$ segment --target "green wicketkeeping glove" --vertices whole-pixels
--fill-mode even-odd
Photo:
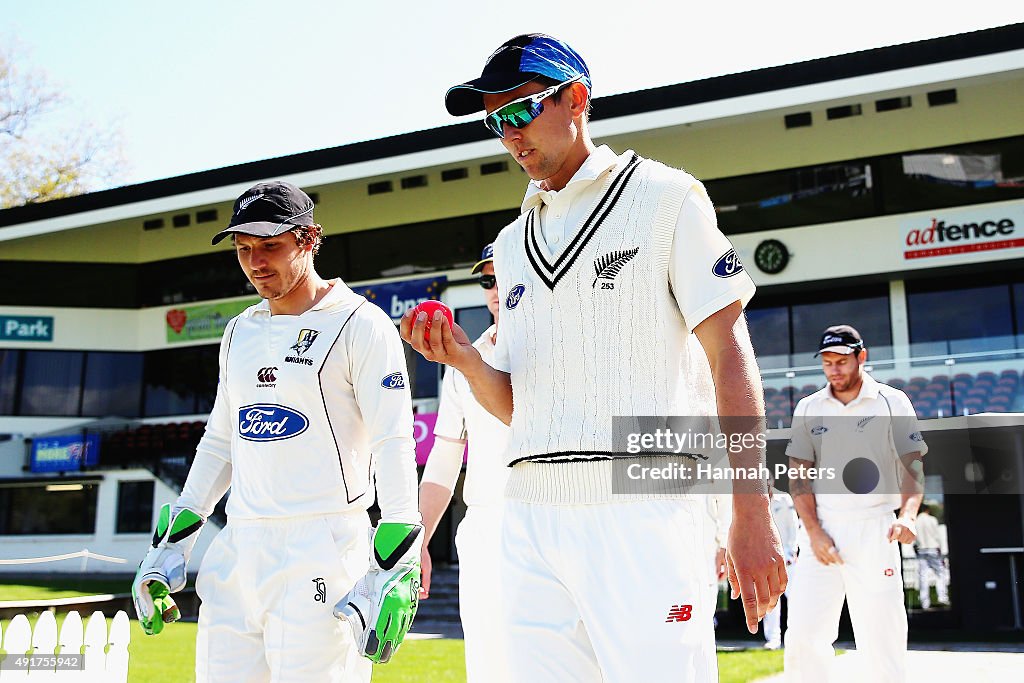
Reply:
[[[351,627],[360,653],[375,663],[385,663],[389,661],[410,629],[417,610],[420,579],[419,561],[423,526],[416,524],[380,523],[374,534],[370,570],[334,608],[335,616],[345,619]]]
[[[170,594],[181,590],[186,584],[186,569],[187,561],[205,520],[191,509],[183,508],[171,515],[171,505],[164,505],[161,510],[152,545],[146,557],[141,563],[132,586],[132,595],[139,621],[145,633],[149,635],[160,634],[165,624],[180,619],[180,613]]]

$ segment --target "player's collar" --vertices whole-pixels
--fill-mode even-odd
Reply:
[[[599,178],[603,174],[618,164],[622,159],[618,156],[606,145],[601,145],[594,150],[575,173],[562,191],[575,184],[582,183],[588,184]],[[530,180],[522,206],[523,214],[530,209],[543,203],[549,203],[559,191],[544,191],[535,180]]]
[[[332,285],[326,294],[314,305],[305,312],[319,310],[335,305],[340,302],[342,298],[353,294],[352,290],[339,278],[326,281]],[[268,299],[263,299],[255,306],[255,311],[269,315],[271,314]]]
[[[862,400],[871,399],[877,399],[880,392],[880,383],[873,379],[867,372],[862,372],[862,384],[857,396],[845,405],[849,406]],[[835,396],[830,385],[826,385],[825,389],[827,397],[832,400],[838,401]]]
[[[319,302],[318,302],[309,310],[320,310],[334,305],[340,302],[342,298],[352,294],[352,290],[339,278],[335,278],[327,281],[332,285],[330,289]]]

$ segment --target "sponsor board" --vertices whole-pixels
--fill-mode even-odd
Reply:
[[[190,306],[175,307],[168,310],[165,315],[166,342],[172,343],[222,338],[227,322],[250,306],[261,301],[257,299],[247,299],[245,300]]]
[[[396,324],[400,322],[404,314],[420,303],[432,299],[438,299],[447,282],[447,277],[438,277],[378,284],[356,289],[357,292],[386,312]]]
[[[918,216],[903,223],[901,234],[904,260],[930,259],[1001,250],[1024,248],[1024,213],[1019,206],[1006,206],[986,207],[982,206],[969,209],[944,210]]]
[[[86,435],[68,435],[31,439],[30,471],[34,473],[47,472],[78,471],[84,466],[94,466],[99,463],[100,434],[91,433]]]

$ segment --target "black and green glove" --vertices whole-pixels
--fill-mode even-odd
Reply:
[[[418,606],[420,578],[420,566],[419,562],[423,527],[417,524],[379,523],[373,537],[373,549],[370,570],[334,608],[335,616],[346,620],[352,628],[355,640],[361,654],[375,663],[385,663],[389,661],[410,629]]]
[[[183,508],[172,513],[170,505],[164,505],[161,510],[152,545],[146,557],[140,565],[132,586],[132,595],[139,621],[145,633],[149,635],[160,634],[165,624],[180,619],[180,613],[170,594],[181,590],[186,584],[186,564],[205,520],[191,509]]]

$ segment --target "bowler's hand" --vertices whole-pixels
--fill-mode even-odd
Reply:
[[[916,538],[916,530],[914,521],[901,517],[890,527],[887,537],[888,542],[897,541],[904,544],[912,544]]]
[[[435,312],[431,325],[432,333],[429,338],[429,342],[424,340],[427,318],[426,312],[418,312],[414,320],[412,309],[403,316],[400,326],[401,337],[426,359],[459,368],[472,361],[474,357],[479,358],[479,353],[473,346],[471,341],[459,325],[450,326],[440,311]]]
[[[420,569],[421,573],[419,595],[420,600],[428,600],[431,578],[432,562],[426,542],[421,549],[421,560]]]
[[[813,532],[807,532],[811,542],[812,550],[818,561],[825,565],[838,564],[844,563],[832,539],[823,529],[819,529]]]
[[[779,534],[766,506],[757,506],[744,512],[737,508],[729,532],[727,559],[728,576],[733,600],[741,597],[748,630],[752,635],[757,632],[759,621],[774,608],[787,587],[788,579]]]

